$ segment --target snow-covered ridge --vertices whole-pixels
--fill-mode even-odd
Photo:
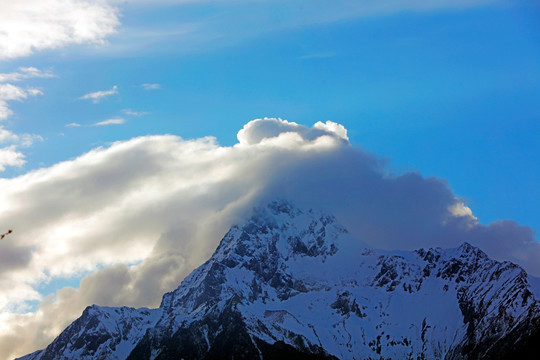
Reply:
[[[333,216],[313,210],[302,210],[282,199],[253,210],[253,216],[243,224],[232,227],[222,240],[212,257],[187,277],[177,289],[164,295],[159,310],[90,307],[45,350],[29,355],[24,359],[121,359],[211,358],[215,352],[223,358],[241,354],[264,358],[276,353],[294,355],[295,351],[316,358],[363,359],[371,358],[458,359],[489,358],[495,353],[504,354],[505,349],[529,338],[540,319],[537,279],[528,277],[524,270],[511,263],[494,261],[479,249],[466,243],[455,249],[421,249],[413,252],[375,250],[352,236]]]

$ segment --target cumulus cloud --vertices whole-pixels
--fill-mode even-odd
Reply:
[[[211,137],[189,140],[170,135],[140,137],[95,149],[77,158],[12,179],[0,179],[0,222],[13,229],[7,250],[14,257],[0,269],[0,357],[7,358],[22,355],[46,345],[89,304],[141,306],[157,306],[163,293],[176,287],[185,275],[209,257],[231,224],[240,220],[255,204],[277,197],[290,199],[300,205],[320,208],[334,213],[352,233],[365,242],[379,248],[406,249],[434,246],[451,247],[465,241],[478,245],[495,258],[515,261],[534,274],[540,274],[540,248],[531,229],[508,220],[481,225],[462,200],[452,192],[445,181],[412,173],[398,175],[388,172],[384,161],[349,144],[345,127],[329,121],[309,127],[278,119],[260,119],[247,123],[238,134],[239,143],[230,147],[221,146]],[[79,288],[63,288],[45,299],[36,290],[39,284],[53,279],[76,277],[86,273]],[[37,311],[24,314],[16,313],[27,310],[29,301],[41,300]]]
[[[105,1],[66,0],[62,1],[52,0],[16,0],[18,1],[0,1],[0,60],[10,59],[30,55],[36,51],[46,49],[56,49],[70,44],[103,43],[106,36],[114,33],[116,28],[119,24],[117,10]]]
[[[333,136],[344,140],[348,140],[346,129],[342,125],[328,121],[327,123],[318,122],[311,128],[281,119],[275,119],[265,118],[252,121],[247,124],[238,132],[237,137],[240,145],[251,145],[260,143],[267,139],[272,140],[284,134],[293,134],[301,137],[303,141],[311,141],[323,136]]]
[[[92,92],[79,97],[80,100],[90,100],[94,103],[98,103],[106,97],[118,94],[117,86],[115,85],[109,90],[107,90]]]

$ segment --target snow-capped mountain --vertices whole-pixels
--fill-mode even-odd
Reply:
[[[256,209],[245,224],[232,227],[222,240],[212,257],[184,280],[177,289],[164,295],[159,309],[140,309],[91,306],[46,348],[21,358],[26,360],[69,359],[266,359],[280,358],[313,359],[502,359],[519,358],[540,358],[540,350],[535,342],[540,336],[540,282],[512,263],[494,261],[479,249],[465,243],[457,249],[421,249],[413,252],[375,250],[352,236],[333,216],[312,210],[303,211],[282,199]]]

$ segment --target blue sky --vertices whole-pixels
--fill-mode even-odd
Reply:
[[[506,218],[539,230],[540,170],[540,6],[534,1],[511,2],[502,0],[454,1],[334,1],[225,1],[135,0],[86,1],[89,6],[81,16],[75,1],[68,1],[75,11],[57,10],[82,28],[78,34],[54,26],[58,1],[23,0],[49,14],[50,22],[29,21],[8,4],[0,5],[0,23],[10,31],[19,27],[33,34],[31,39],[16,32],[0,39],[0,119],[0,148],[9,152],[9,156],[0,155],[5,196],[37,188],[31,181],[46,183],[64,169],[59,163],[74,159],[98,147],[104,147],[104,153],[95,152],[67,165],[74,173],[55,181],[58,187],[66,186],[66,181],[88,171],[86,160],[102,162],[128,146],[138,149],[134,137],[159,153],[163,146],[184,149],[170,138],[151,138],[146,135],[170,134],[194,141],[198,153],[208,146],[201,138],[212,135],[219,144],[216,153],[227,152],[238,142],[237,134],[250,120],[266,117],[282,118],[309,127],[320,121],[342,124],[353,147],[388,162],[384,170],[400,175],[410,171],[442,179],[469,208],[482,225]],[[0,299],[0,315],[36,310],[20,304],[38,304],[50,313],[72,295],[61,288],[76,285],[84,276],[88,284],[111,266],[140,264],[157,251],[156,247],[167,232],[149,220],[148,230],[139,230],[154,241],[150,244],[139,243],[135,232],[121,244],[136,244],[117,262],[103,249],[85,257],[68,251],[80,264],[65,263],[63,268],[40,264],[34,250],[20,262],[40,276],[21,289],[19,298]],[[48,220],[57,226],[38,225],[54,235],[100,241],[78,233],[77,226],[90,226],[97,213],[78,218],[90,205],[65,201],[74,211]],[[48,338],[33,334],[30,341],[8,354],[19,354],[44,344]],[[86,186],[105,189],[113,178],[104,177],[68,189],[78,194]],[[183,265],[180,278],[209,252],[205,247]],[[20,255],[40,246],[19,237],[21,248],[9,248]],[[28,210],[29,218],[17,225],[30,227],[41,218]],[[47,209],[48,200],[36,199],[35,209]],[[80,296],[78,306],[97,298]],[[42,296],[52,294],[58,300],[47,303]],[[55,257],[71,245],[62,242]],[[126,141],[118,148],[108,148],[115,141]],[[141,301],[131,305],[153,305],[152,301]],[[116,305],[115,300],[102,298],[105,304]],[[158,213],[157,204],[144,210]],[[0,349],[5,331],[0,326]],[[58,219],[74,219],[72,226]],[[130,186],[129,172],[122,179]],[[149,191],[150,184],[135,191]],[[95,198],[111,196],[98,192]],[[6,220],[12,209],[5,208]],[[106,236],[118,234],[113,228]],[[74,305],[71,315],[80,310]]]
[[[295,18],[309,3],[288,6],[278,2],[231,4],[224,2],[162,5],[134,4],[122,8],[121,24],[104,45],[74,45],[0,63],[1,72],[12,72],[22,65],[50,69],[57,77],[27,81],[43,89],[44,95],[22,102],[9,104],[14,113],[8,124],[11,131],[40,134],[45,140],[25,150],[27,165],[7,169],[2,176],[12,176],[74,157],[96,146],[140,135],[170,133],[189,139],[212,134],[224,145],[234,145],[237,130],[249,120],[265,116],[278,117],[308,125],[321,120],[331,120],[343,124],[348,130],[353,143],[390,160],[395,171],[417,170],[426,175],[446,178],[456,193],[466,198],[483,223],[506,217],[539,228],[538,209],[540,173],[537,163],[540,116],[540,58],[538,6],[534,4],[489,3],[463,8],[347,17],[332,7],[326,20],[322,4],[318,14]],[[116,84],[119,93],[95,104],[77,99],[86,93],[111,89]],[[71,122],[89,125],[112,118],[122,118],[127,121],[121,126],[65,128]],[[144,90],[140,84],[160,84],[158,90]],[[126,114],[127,109],[148,115],[140,116]],[[193,24],[194,29],[184,35],[181,30]]]

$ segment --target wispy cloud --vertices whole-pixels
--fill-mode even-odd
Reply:
[[[161,88],[161,85],[156,83],[145,83],[140,85],[146,90],[156,90]]]
[[[56,76],[52,71],[48,70],[44,71],[34,67],[20,67],[18,71],[9,73],[0,73],[0,83],[7,82],[13,82],[20,81],[24,79],[35,78],[48,78]]]
[[[95,126],[103,126],[125,124],[125,119],[119,117],[117,118],[113,118],[98,122],[93,125]]]
[[[82,125],[78,123],[72,122],[73,123],[66,124],[65,127],[81,127]]]
[[[115,38],[115,45],[102,50],[107,52],[116,53],[147,51],[151,48],[161,51],[188,52],[204,51],[229,46],[273,32],[279,32],[322,24],[326,24],[355,19],[386,16],[407,13],[428,13],[434,11],[464,9],[497,4],[499,0],[436,0],[432,1],[410,0],[363,0],[359,1],[341,0],[330,1],[318,0],[264,1],[239,0],[235,1],[186,0],[129,0],[126,6],[136,1],[140,7],[155,8],[165,4],[170,7],[190,6],[186,11],[189,15],[188,20],[173,26],[169,23],[132,26],[129,30],[124,26]],[[213,11],[191,11],[195,8]],[[276,18],[275,13],[279,13],[283,16]],[[255,13],[258,21],[252,21]],[[167,47],[161,46],[166,43]]]
[[[7,83],[0,83],[0,120],[4,120],[8,118],[13,112],[8,105],[8,101],[19,101],[27,98],[31,96],[43,95],[43,93],[40,89],[34,88],[24,88]]]
[[[130,109],[124,109],[123,112],[128,115],[132,116],[141,117],[139,116],[144,116],[149,114],[149,112],[141,111],[143,112],[135,111],[134,111]]]
[[[79,97],[80,100],[90,100],[94,103],[98,103],[106,97],[118,94],[117,86],[115,85],[109,90],[107,90],[92,92]]]

